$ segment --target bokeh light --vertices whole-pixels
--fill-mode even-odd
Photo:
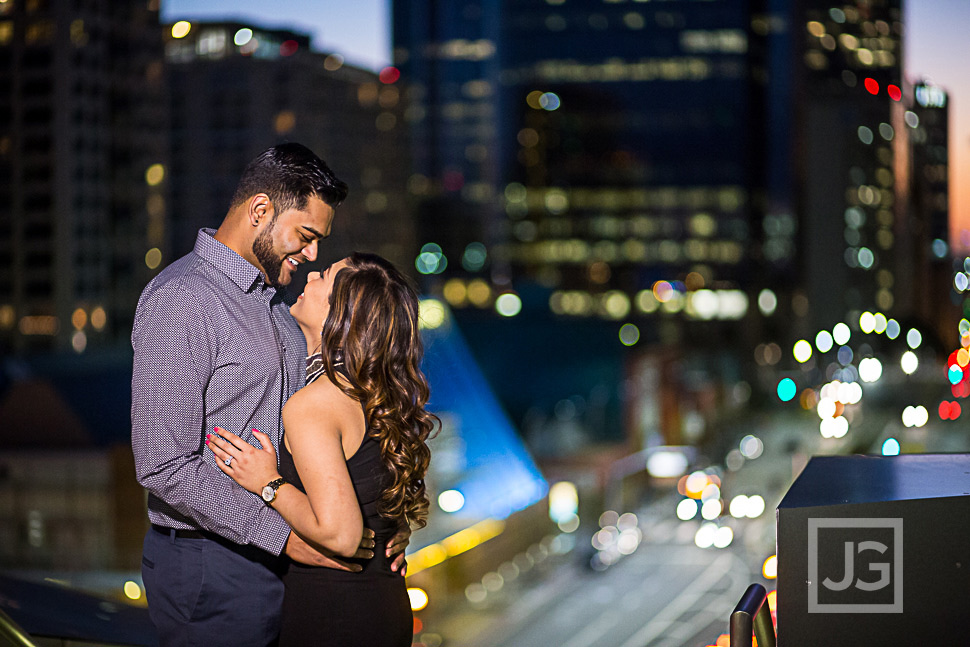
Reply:
[[[241,47],[245,45],[250,42],[253,37],[253,31],[248,28],[241,28],[235,33],[233,41],[235,45]]]
[[[144,259],[146,266],[150,269],[156,269],[160,265],[162,258],[162,254],[159,248],[153,248],[147,251]]]
[[[729,506],[729,512],[733,518],[741,518],[746,516],[748,504],[748,495],[738,495],[733,498]]]
[[[714,547],[719,548],[727,548],[733,541],[734,536],[732,528],[728,526],[722,526],[715,531],[713,543]]]
[[[766,316],[770,316],[776,311],[778,302],[777,297],[773,291],[769,289],[762,289],[759,294],[757,301],[760,312]]]
[[[795,360],[800,363],[805,363],[811,358],[812,352],[812,347],[810,343],[804,339],[796,342],[793,349],[793,355]]]
[[[778,397],[784,402],[789,402],[794,398],[797,392],[797,387],[794,381],[790,378],[786,377],[779,381],[777,388]]]
[[[487,259],[487,251],[485,245],[479,242],[472,242],[467,245],[462,256],[461,263],[463,268],[470,272],[476,272],[481,270],[484,266]]]
[[[434,329],[440,327],[444,322],[446,318],[446,312],[443,304],[436,299],[422,299],[419,303],[419,327],[425,329]]]
[[[698,506],[696,500],[689,498],[681,500],[678,504],[676,510],[676,514],[679,519],[683,521],[687,521],[692,519],[697,516],[698,510]]]
[[[950,383],[951,384],[955,385],[962,381],[964,375],[964,371],[960,366],[956,365],[950,365],[948,368],[947,376]]]
[[[97,306],[91,310],[90,319],[91,324],[95,329],[100,331],[106,326],[107,320],[107,314],[103,307]]]
[[[521,299],[517,294],[511,293],[504,293],[497,298],[495,304],[495,310],[501,315],[507,317],[513,317],[520,313],[522,308],[522,303]]]
[[[826,330],[822,330],[816,335],[815,344],[816,348],[821,352],[826,352],[832,349],[834,342],[832,335]]]
[[[882,455],[887,456],[894,456],[900,454],[900,443],[894,438],[890,437],[882,443],[881,450]]]
[[[130,580],[124,583],[123,589],[125,596],[132,600],[139,600],[142,596],[142,592],[141,588],[137,582]]]
[[[907,406],[904,410],[901,417],[905,427],[922,427],[927,423],[929,418],[928,411],[921,405],[916,406]]]
[[[716,499],[710,499],[703,502],[701,508],[701,515],[704,520],[713,520],[720,516],[722,509],[722,504],[720,500]]]
[[[917,329],[913,328],[908,331],[906,336],[906,340],[907,344],[910,348],[915,350],[921,345],[922,341],[922,335]]]
[[[835,342],[840,345],[844,345],[847,344],[851,337],[851,331],[848,325],[840,322],[833,328],[832,335]]]
[[[710,522],[702,524],[695,534],[694,542],[697,547],[702,548],[709,548],[714,545],[715,536],[719,528],[716,523]]]
[[[178,21],[174,23],[171,29],[171,34],[174,39],[181,39],[188,35],[192,27],[190,22],[182,20],[184,21]]]
[[[764,447],[764,445],[760,438],[753,435],[746,435],[740,442],[739,449],[744,458],[751,460],[756,459],[762,455]]]
[[[549,513],[550,519],[558,523],[578,513],[578,491],[576,485],[569,481],[559,481],[551,486],[548,497],[549,503]]]
[[[145,178],[146,183],[150,186],[157,186],[163,181],[165,174],[165,168],[161,163],[156,163],[151,165],[146,169]]]
[[[415,268],[422,274],[439,274],[443,272],[447,266],[448,262],[442,251],[442,249],[437,243],[429,242],[422,246],[421,250],[415,260]]]
[[[553,111],[557,109],[561,106],[561,101],[558,95],[551,92],[547,92],[540,95],[538,99],[538,102],[541,108],[548,111]]]
[[[429,598],[427,593],[423,589],[415,587],[408,587],[407,591],[412,611],[418,611],[426,608],[429,602]]]
[[[637,343],[640,337],[640,332],[637,326],[631,323],[625,323],[620,327],[619,334],[620,342],[625,346],[631,346]]]
[[[903,372],[909,375],[913,374],[918,368],[919,362],[917,355],[911,351],[907,351],[903,353],[900,361],[900,365]]]
[[[865,382],[871,383],[879,380],[882,374],[882,363],[875,357],[864,358],[860,361],[858,370],[860,378]]]
[[[770,555],[764,562],[762,568],[762,575],[767,579],[777,579],[777,555]]]
[[[446,490],[440,493],[437,500],[439,506],[444,512],[451,513],[457,512],[464,507],[465,499],[464,495],[458,490],[450,489],[452,490]]]
[[[395,67],[389,66],[382,69],[379,74],[379,80],[385,84],[394,84],[400,77],[400,71]]]
[[[896,339],[899,335],[901,331],[901,327],[898,322],[894,319],[890,319],[887,323],[886,328],[886,334],[889,339]]]

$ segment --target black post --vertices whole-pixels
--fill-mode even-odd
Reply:
[[[730,622],[730,643],[732,647],[752,647],[752,632],[757,639],[759,647],[776,647],[776,639],[769,608],[766,598],[766,590],[762,585],[755,583],[749,586],[731,615]]]

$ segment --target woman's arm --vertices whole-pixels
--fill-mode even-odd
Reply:
[[[287,442],[307,494],[301,492],[291,484],[280,485],[272,505],[297,534],[309,542],[341,556],[353,557],[361,542],[363,523],[358,502],[348,471],[342,441],[342,430],[352,430],[355,437],[362,431],[363,419],[359,406],[330,384],[322,381],[311,392],[304,388],[290,398],[284,408],[283,419]],[[250,492],[260,493],[265,485],[279,477],[275,451],[266,435],[256,432],[264,449],[258,450],[227,432],[221,432],[226,441],[213,435],[207,443],[219,460],[219,468]],[[233,461],[227,466],[225,462],[231,455]]]

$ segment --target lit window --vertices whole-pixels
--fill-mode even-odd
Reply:
[[[27,44],[44,44],[48,43],[53,39],[54,31],[54,24],[50,21],[40,21],[28,25],[25,34],[25,40]]]

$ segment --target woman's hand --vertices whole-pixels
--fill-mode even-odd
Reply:
[[[266,485],[279,477],[275,450],[268,436],[253,428],[253,433],[263,448],[257,449],[234,434],[216,426],[215,431],[219,435],[207,434],[206,444],[213,452],[217,460],[216,466],[241,486],[252,493],[259,494]]]

